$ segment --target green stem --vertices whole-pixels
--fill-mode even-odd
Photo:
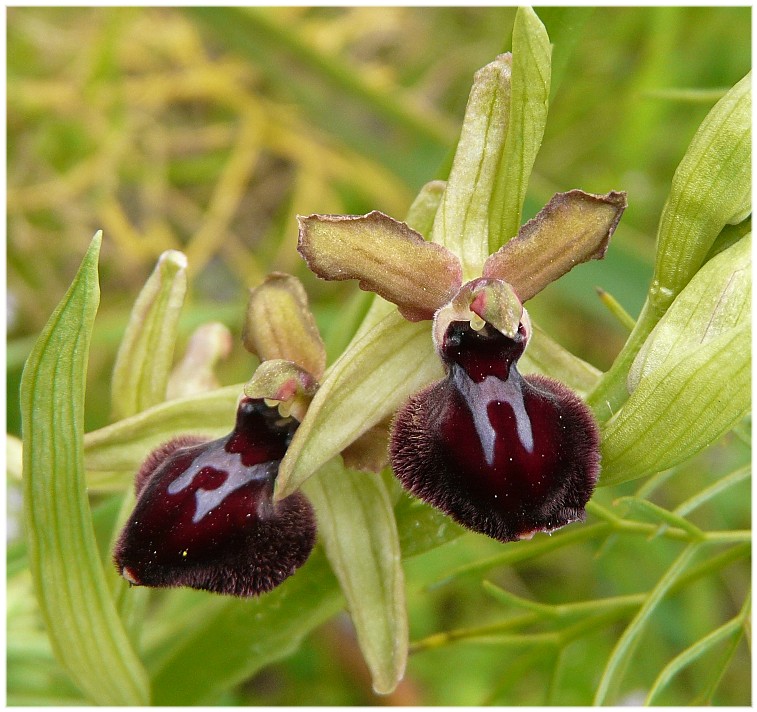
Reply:
[[[608,371],[604,373],[587,397],[586,401],[600,423],[608,421],[627,399],[629,395],[626,384],[627,377],[632,364],[641,347],[644,343],[654,327],[665,312],[668,304],[655,305],[651,290],[635,326],[625,344]]]

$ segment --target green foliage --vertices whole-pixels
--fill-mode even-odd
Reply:
[[[25,524],[25,537],[12,537],[8,548],[8,703],[161,705],[374,704],[374,686],[389,704],[573,705],[634,703],[746,705],[750,699],[749,627],[750,341],[748,306],[749,231],[749,8],[549,8],[537,12],[507,8],[159,8],[10,8],[8,14],[8,274],[12,311],[8,354],[9,432],[24,437],[22,480],[9,457],[9,517]],[[503,141],[519,160],[499,173],[499,192],[511,202],[488,225],[495,247],[515,232],[499,225],[517,213],[528,219],[558,190],[628,190],[630,204],[604,261],[576,269],[528,303],[540,326],[522,365],[560,378],[588,397],[602,418],[604,467],[587,522],[507,546],[469,532],[402,492],[392,477],[345,471],[335,455],[439,373],[427,325],[406,323],[382,300],[312,280],[296,254],[296,214],[386,211],[429,236],[444,184],[423,182],[446,173],[473,73],[508,46],[512,26],[512,111]],[[217,437],[230,430],[235,403],[255,364],[239,342],[247,291],[275,269],[301,276],[326,344],[329,370],[281,470],[279,494],[306,483],[321,518],[321,542],[303,568],[268,595],[244,601],[194,591],[129,589],[110,566],[110,545],[130,502],[134,473],[149,450],[180,431]],[[238,343],[216,373],[225,387],[162,401],[171,366],[197,324],[225,321]],[[188,255],[187,293],[181,317],[185,272],[155,273],[132,308],[156,260],[169,249]],[[594,296],[597,282],[612,292],[622,310],[639,316],[631,338]],[[105,229],[99,272],[103,295],[97,322],[99,241],[93,243],[62,302],[93,222]],[[406,676],[395,688],[410,634]],[[18,491],[23,491],[24,513],[11,510]],[[25,361],[20,406],[14,391]]]
[[[86,490],[82,449],[83,429],[84,386],[91,331],[99,299],[97,264],[102,235],[97,233],[67,294],[51,317],[28,360],[21,383],[25,447],[23,480],[30,568],[41,612],[56,656],[88,698],[99,704],[124,705],[145,704],[149,698],[147,675],[130,644],[107,587],[104,571],[98,554]]]

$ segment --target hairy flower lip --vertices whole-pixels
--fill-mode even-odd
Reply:
[[[263,593],[277,586],[306,561],[315,543],[315,517],[310,503],[299,491],[274,505],[272,500],[273,484],[282,458],[297,424],[280,416],[275,408],[270,408],[260,399],[243,398],[239,403],[235,428],[228,436],[212,441],[182,437],[163,445],[148,457],[136,478],[137,503],[118,540],[113,557],[116,568],[131,584],[161,587],[185,586],[230,595],[251,596]]]
[[[448,369],[447,376],[411,397],[395,418],[390,447],[390,458],[396,476],[408,491],[445,512],[465,527],[505,542],[531,537],[535,531],[549,532],[585,517],[584,507],[593,492],[599,469],[599,432],[590,411],[574,393],[555,380],[541,376],[521,376],[516,367],[525,342],[525,328],[512,340],[490,328],[478,334],[465,322],[450,323],[441,355]]]

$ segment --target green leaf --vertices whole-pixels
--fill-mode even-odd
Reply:
[[[391,310],[367,332],[360,332],[349,348],[329,370],[296,433],[281,464],[274,496],[278,500],[292,493],[319,468],[374,425],[391,415],[410,395],[443,375],[441,363],[434,351],[428,322],[411,323],[404,320],[396,310]]]
[[[112,412],[116,419],[130,416],[165,400],[178,328],[178,321],[186,290],[186,276],[187,260],[183,253],[170,249],[161,255],[153,272],[146,282],[135,303],[115,361],[112,382]]]
[[[147,677],[116,612],[97,549],[85,484],[82,444],[85,379],[91,332],[99,301],[97,262],[101,241],[101,233],[97,233],[70,288],[44,328],[25,366],[21,388],[24,447],[24,498],[30,565],[36,593],[56,657],[91,701],[105,705],[146,705],[149,698]]]
[[[643,380],[619,412],[603,427],[601,447],[602,457],[601,485],[612,485],[663,470],[682,462],[709,445],[730,429],[750,410],[751,374],[751,341],[750,324],[734,328],[707,343],[668,360]]]
[[[742,610],[737,616],[700,639],[677,656],[667,664],[657,677],[646,697],[645,705],[652,705],[659,694],[668,684],[673,677],[704,655],[711,649],[725,640],[733,639],[738,640],[743,635],[745,621],[750,609],[750,603],[748,599]]]
[[[631,508],[647,514],[654,518],[659,520],[670,526],[678,527],[690,534],[693,539],[701,541],[704,537],[704,532],[686,519],[680,515],[665,509],[649,501],[631,496],[618,498],[616,504],[624,503],[629,505]]]
[[[151,450],[181,433],[193,433],[211,438],[221,437],[233,429],[236,403],[243,390],[244,383],[220,389],[162,403],[125,419],[86,434],[84,438],[84,457],[87,471],[111,472],[116,471],[125,471],[133,475]]]
[[[602,705],[610,703],[623,676],[629,660],[635,650],[644,629],[650,624],[650,620],[658,605],[685,571],[691,560],[700,548],[700,544],[689,544],[673,563],[655,586],[636,615],[626,628],[615,646],[605,667],[596,692],[593,705]]]
[[[658,228],[656,265],[645,303],[634,328],[622,350],[587,399],[600,423],[608,420],[621,406],[628,397],[626,383],[629,370],[638,352],[659,320],[699,269],[727,224],[741,222],[750,209],[751,183],[751,75],[747,75],[711,110],[699,128],[674,176],[671,192],[665,204]]]
[[[509,123],[511,55],[506,53],[476,72],[466,110],[463,125],[446,188],[433,225],[432,240],[446,247],[462,260],[464,281],[480,276],[484,262],[489,253],[489,209],[496,178],[505,144]]]
[[[728,92],[712,109],[700,126],[674,176],[670,195],[664,207],[659,226],[655,271],[648,298],[656,312],[661,315],[699,269],[713,242],[726,224],[741,222],[750,213],[751,193],[751,72]]]
[[[306,482],[303,490],[315,506],[319,533],[323,540],[327,556],[344,593],[360,646],[371,673],[375,692],[382,694],[391,693],[403,676],[407,659],[408,633],[403,573],[398,533],[391,503],[380,476],[346,469],[336,457]]]
[[[545,28],[532,8],[520,7],[516,13],[512,37],[512,61],[511,94],[506,139],[491,198],[489,224],[489,252],[493,253],[518,233],[527,186],[534,162],[542,141],[547,119],[551,73],[551,45]]]
[[[629,373],[629,390],[633,391],[642,379],[655,369],[663,367],[668,359],[679,357],[682,353],[696,348],[729,330],[751,321],[751,234],[714,257],[703,266],[675,300],[670,308],[656,326],[639,352]]]

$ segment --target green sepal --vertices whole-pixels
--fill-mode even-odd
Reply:
[[[547,31],[532,8],[522,7],[517,9],[512,36],[512,58],[511,99],[509,105],[506,140],[493,188],[490,206],[488,251],[494,253],[517,233],[520,226],[523,205],[530,175],[542,141],[547,119],[551,74],[551,46]]]
[[[187,286],[187,258],[183,253],[170,249],[161,255],[154,270],[143,287],[133,307],[115,362],[112,379],[112,411],[114,419],[120,419],[141,411],[165,400],[178,328],[178,322]]]
[[[489,253],[489,213],[491,200],[506,141],[509,119],[511,68],[513,57],[508,53],[502,55],[476,72],[469,97],[461,132],[447,184],[433,226],[431,238],[434,242],[444,246],[458,256],[462,263],[464,282],[480,276],[484,262]]]
[[[307,295],[300,281],[291,275],[276,272],[268,275],[262,284],[251,290],[246,313],[242,338],[246,349],[259,357],[262,361],[279,359],[293,362],[319,379],[325,370],[326,358],[325,348],[315,321],[309,309]]]
[[[392,310],[357,338],[328,371],[281,463],[273,497],[278,501],[292,493],[319,468],[373,426],[390,416],[409,396],[443,375],[442,366],[434,350],[429,324],[422,322],[407,322],[396,310]]]
[[[698,129],[674,175],[670,194],[664,206],[658,229],[655,271],[648,296],[650,306],[659,318],[698,270],[715,240],[726,225],[741,222],[751,211],[751,72],[728,92],[710,111]]]
[[[712,340],[726,331],[751,322],[751,234],[716,256],[704,265],[683,290],[653,330],[638,354],[629,373],[628,388],[630,393],[653,371],[664,366],[666,361]]]
[[[149,703],[149,685],[147,675],[131,644],[111,596],[95,538],[84,473],[84,461],[82,447],[86,374],[92,329],[99,302],[98,261],[102,233],[97,232],[68,291],[42,331],[26,363],[21,384],[22,419],[24,439],[23,475],[26,531],[31,572],[39,605],[56,658],[91,702],[103,705],[145,705]]]
[[[699,346],[667,359],[642,380],[622,408],[602,429],[602,469],[599,485],[612,485],[661,471],[684,461],[711,444],[735,425],[749,412],[751,405],[751,325],[743,324]]]
[[[399,538],[392,505],[382,480],[378,475],[352,471],[344,467],[340,457],[335,457],[304,484],[303,490],[313,504],[317,515],[319,535],[323,542],[327,557],[344,593],[363,656],[371,672],[374,690],[380,694],[391,693],[403,676],[407,659],[408,627]]]
[[[603,259],[609,242],[627,205],[625,192],[612,192],[602,195],[593,195],[580,190],[572,190],[565,193],[557,193],[535,217],[522,226],[516,237],[487,259],[483,269],[483,276],[503,280],[511,284],[521,301],[525,302],[578,264],[593,259]]]
[[[449,300],[461,285],[461,269],[459,261],[450,251],[439,245],[425,241],[422,236],[406,224],[377,211],[362,216],[340,215],[313,215],[298,218],[300,227],[298,249],[312,271],[321,278],[329,280],[357,279],[361,289],[374,292],[398,306],[404,317],[412,321],[431,319],[435,311]]]
[[[125,419],[86,434],[84,438],[84,457],[88,474],[124,472],[124,486],[132,486],[133,476],[149,452],[179,434],[194,434],[212,439],[225,435],[233,429],[236,405],[245,384],[237,384],[220,389],[162,403]],[[94,481],[90,479],[90,486],[94,486]]]
[[[423,186],[408,210],[405,220],[406,224],[426,239],[430,239],[434,220],[446,188],[446,181],[432,180]]]
[[[533,322],[531,322],[531,335],[526,349],[518,364],[518,368],[523,374],[538,373],[552,377],[562,382],[583,397],[592,389],[601,375],[601,371],[573,354],[551,338]]]

